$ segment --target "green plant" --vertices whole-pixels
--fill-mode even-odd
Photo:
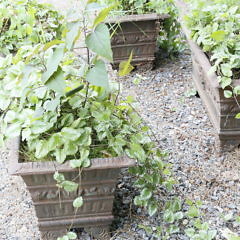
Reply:
[[[107,16],[107,12],[104,8],[96,18],[93,23],[89,25],[87,19],[92,6],[91,2],[87,7],[84,15],[73,12],[67,19],[71,19],[66,25],[62,40],[55,40],[42,44],[24,46],[20,48],[15,56],[10,55],[0,58],[0,108],[2,112],[0,119],[0,143],[3,144],[7,139],[21,136],[21,153],[26,161],[56,161],[61,164],[68,160],[71,167],[81,169],[91,166],[91,158],[111,157],[115,156],[126,155],[137,160],[137,166],[130,171],[137,176],[136,186],[140,188],[140,195],[135,199],[135,203],[147,208],[150,215],[154,215],[157,211],[160,204],[155,197],[159,187],[164,185],[167,189],[171,189],[173,182],[168,164],[163,161],[165,154],[158,150],[151,139],[151,135],[139,116],[132,106],[133,99],[129,96],[126,100],[119,98],[119,84],[109,81],[105,62],[112,61],[112,55],[109,30],[103,22]],[[57,172],[53,175],[58,187],[70,192],[75,191],[80,184],[73,181],[66,180],[63,174]],[[78,57],[74,54],[74,44],[79,37],[81,32],[84,37],[87,51],[87,55]],[[131,67],[130,60],[121,65],[120,76],[128,73]],[[81,195],[73,203],[74,207],[79,208],[84,204]],[[61,239],[74,239],[75,235],[69,233]]]
[[[60,34],[61,32],[61,25],[63,17],[56,11],[51,9],[48,5],[40,4],[33,0],[22,0],[24,1],[16,0],[2,0],[0,3],[0,53],[5,54],[11,53],[15,53],[20,47],[29,44],[35,44],[40,42],[45,43],[50,41],[56,38],[61,38]]]
[[[179,198],[171,197],[171,199],[167,201],[164,207],[162,213],[157,215],[160,223],[162,223],[158,226],[150,227],[151,226],[140,225],[137,227],[144,229],[146,233],[159,239],[164,240],[171,239],[175,239],[176,234],[180,234],[184,235],[188,237],[188,239],[195,240],[210,240],[215,239],[217,232],[216,230],[211,230],[207,222],[203,222],[201,219],[202,214],[200,209],[201,207],[201,202],[199,201],[194,202],[189,200],[186,200],[184,205]]]
[[[240,78],[240,61],[239,57],[240,51],[240,37],[239,33],[240,29],[240,25],[239,18],[240,10],[239,6],[240,2],[239,0],[234,1],[232,0],[216,0],[210,1],[202,0],[198,1],[192,0],[188,0],[190,8],[190,13],[185,18],[188,27],[191,31],[191,37],[203,50],[209,58],[212,65],[212,72],[216,72],[221,87],[225,90],[224,94],[226,98],[234,97],[235,98],[239,95],[240,86],[236,86],[235,80]],[[240,118],[239,113],[235,118]]]
[[[165,19],[162,25],[162,28],[159,35],[158,42],[160,49],[163,49],[169,55],[176,55],[184,49],[184,46],[180,32],[180,25],[177,20],[178,16],[178,13],[173,1],[174,0],[129,0],[131,1],[123,0],[99,0],[100,3],[110,6],[113,6],[112,15],[133,14],[139,14],[152,13],[154,12],[158,14],[167,14],[170,16],[166,19]]]

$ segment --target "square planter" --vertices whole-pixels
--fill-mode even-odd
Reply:
[[[84,169],[80,175],[79,170],[73,169],[66,163],[61,165],[55,162],[22,162],[19,156],[19,139],[12,141],[12,145],[10,160],[10,174],[17,175],[22,177],[31,195],[38,220],[38,224],[42,239],[51,240],[55,239],[68,231],[70,226],[73,228],[83,228],[92,235],[96,237],[108,231],[113,219],[112,211],[115,188],[119,174],[122,168],[126,168],[135,165],[135,160],[123,157],[96,159],[92,159],[91,167]],[[56,181],[52,178],[56,170],[64,174],[66,180],[71,180],[75,179],[75,182],[79,182],[80,186],[76,192],[69,193],[58,189],[56,185]],[[79,195],[83,196],[84,202],[83,206],[76,211],[73,207],[72,203]]]
[[[152,62],[155,58],[155,54],[157,46],[157,39],[159,35],[161,22],[168,17],[168,15],[150,14],[142,14],[140,15],[128,15],[119,17],[112,19],[107,22],[110,28],[112,36],[111,42],[113,53],[114,65],[118,64],[122,61],[128,60],[132,51],[133,55],[132,63],[135,64],[145,62]]]
[[[236,99],[232,98],[224,98],[224,91],[219,84],[216,73],[210,73],[211,64],[207,56],[197,44],[190,39],[190,32],[183,23],[182,26],[183,30],[187,37],[187,39],[191,52],[192,61],[193,67],[193,80],[197,90],[205,106],[211,121],[218,135],[220,151],[230,150],[240,144],[240,120],[235,118],[236,114],[240,112],[240,110],[236,100],[240,101],[240,96]],[[180,0],[175,1],[182,15],[187,14],[186,10],[187,8],[186,4]],[[233,85],[240,85],[240,80],[235,80]]]

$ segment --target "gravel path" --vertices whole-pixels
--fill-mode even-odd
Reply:
[[[143,67],[132,73],[129,77],[122,80],[125,90],[124,95],[134,95],[138,102],[137,109],[152,128],[159,140],[160,147],[169,152],[169,162],[173,163],[175,175],[179,182],[174,192],[182,198],[189,198],[195,200],[202,200],[206,220],[211,223],[211,227],[218,229],[218,235],[216,239],[222,239],[220,230],[227,226],[236,232],[240,231],[240,227],[223,221],[220,214],[231,213],[240,215],[240,164],[238,151],[218,157],[216,146],[216,135],[199,97],[186,97],[185,93],[193,89],[191,81],[191,63],[189,54],[184,54],[179,59],[161,63],[160,67],[152,71]],[[0,240],[39,240],[39,233],[37,227],[37,222],[30,197],[21,178],[9,176],[7,169],[7,163],[8,151],[2,150],[0,154],[1,159],[0,166]],[[131,185],[132,181],[126,172],[119,181],[116,196],[118,200],[115,204],[116,221],[114,226],[118,228],[112,239],[118,240],[129,239],[154,239],[143,230],[138,228],[138,224],[153,225],[159,225],[159,217],[148,218],[144,210],[131,205],[135,192]],[[132,83],[137,73],[146,78],[138,86]],[[188,239],[180,234],[171,239]],[[80,239],[84,240],[91,239],[88,235],[84,234]]]

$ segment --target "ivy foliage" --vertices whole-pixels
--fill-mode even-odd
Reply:
[[[113,7],[112,13],[113,17],[115,15],[130,14],[128,15],[137,14],[155,13],[160,14],[168,14],[169,18],[165,19],[162,24],[162,28],[159,34],[158,40],[159,48],[165,51],[169,55],[173,56],[177,54],[183,50],[184,46],[180,32],[180,25],[177,20],[178,16],[178,13],[173,0],[117,0],[111,1],[113,0],[99,0],[100,3]]]
[[[44,4],[40,4],[33,0],[1,0],[0,5],[0,53],[5,55],[9,53],[13,53],[17,51],[20,47],[28,44],[45,43],[57,38],[60,38],[62,22],[63,18],[58,12],[52,9],[48,5]]]
[[[239,36],[240,28],[240,0],[215,0],[211,1],[203,0],[186,0],[190,7],[190,13],[185,18],[188,27],[191,31],[191,37],[203,50],[208,56],[212,65],[212,72],[216,72],[220,84],[223,89],[225,89],[224,93],[225,97],[230,98],[230,97],[239,95],[240,91],[240,87],[233,84],[235,80],[240,78],[240,34]]]
[[[81,15],[74,13],[69,17],[70,21],[65,24],[67,28],[63,30],[63,39],[55,40],[42,44],[24,46],[19,49],[16,55],[9,54],[8,56],[0,58],[0,108],[2,112],[0,119],[0,142],[4,143],[7,139],[21,136],[22,146],[22,151],[26,160],[33,161],[55,161],[60,164],[68,162],[72,168],[86,168],[90,166],[92,158],[102,158],[126,155],[137,160],[137,166],[130,171],[137,176],[136,186],[140,188],[140,195],[135,199],[135,203],[147,208],[150,215],[155,215],[160,204],[155,197],[158,187],[164,185],[167,189],[171,189],[173,182],[168,164],[163,161],[165,154],[156,148],[155,144],[151,139],[149,131],[131,105],[134,99],[130,98],[125,99],[118,99],[119,93],[119,84],[109,81],[108,76],[106,62],[112,60],[112,52],[110,46],[110,36],[108,28],[103,22],[107,15],[100,12],[94,25],[86,23],[87,14]],[[65,179],[63,174],[57,172],[53,175],[58,187],[70,192],[74,191],[79,187],[79,183]],[[82,56],[78,57],[74,52],[74,45],[80,35],[85,36],[85,47],[89,50],[86,58]],[[84,202],[80,195],[73,203],[73,207],[80,208]],[[123,75],[130,66],[128,61],[122,65]]]

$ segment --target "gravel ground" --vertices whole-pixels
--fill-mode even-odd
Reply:
[[[174,193],[183,199],[202,200],[203,204],[202,210],[205,214],[204,219],[210,223],[211,227],[218,230],[218,235],[216,239],[223,239],[220,232],[223,228],[228,227],[236,232],[240,231],[240,227],[229,222],[224,222],[220,215],[231,213],[240,215],[240,167],[239,156],[240,152],[236,151],[232,153],[219,156],[216,146],[217,140],[213,128],[202,104],[201,99],[195,96],[189,97],[184,96],[190,91],[194,89],[191,80],[191,64],[190,57],[186,52],[178,59],[161,63],[158,69],[151,71],[142,65],[127,78],[122,79],[125,91],[123,95],[132,95],[138,100],[136,107],[144,119],[151,126],[159,141],[160,147],[169,153],[169,162],[173,163],[174,175],[179,182],[176,186]],[[1,150],[0,173],[1,178],[0,187],[0,240],[39,240],[39,235],[36,219],[31,199],[21,178],[9,176],[7,169],[8,150]],[[154,239],[150,235],[146,234],[144,230],[139,228],[138,225],[159,226],[159,217],[148,218],[144,210],[133,206],[132,199],[136,193],[132,186],[132,178],[125,172],[117,185],[115,208],[116,221],[113,227],[115,232],[112,238],[116,240],[131,239]],[[146,78],[138,86],[132,83],[137,73]],[[189,239],[180,234],[175,236],[171,239]],[[83,240],[91,239],[86,233],[79,238]]]

